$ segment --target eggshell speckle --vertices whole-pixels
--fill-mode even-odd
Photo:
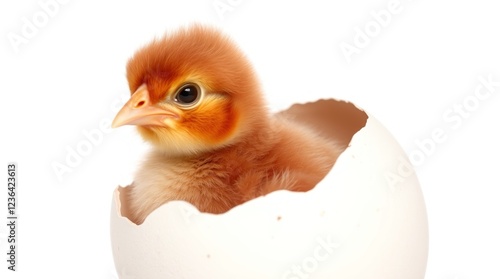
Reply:
[[[220,215],[201,213],[192,205],[183,201],[168,202],[150,214],[143,224],[137,226],[127,218],[127,206],[122,194],[129,187],[118,187],[113,196],[111,215],[111,237],[115,265],[120,278],[184,278],[188,279],[211,278],[223,279],[246,278],[277,278],[282,279],[315,278],[390,279],[424,279],[428,249],[428,232],[425,206],[417,178],[409,165],[405,165],[407,175],[401,177],[396,186],[389,183],[388,176],[398,175],[398,169],[407,157],[389,132],[374,118],[349,103],[333,100],[322,100],[317,102],[293,106],[283,113],[313,127],[325,135],[349,142],[349,147],[343,152],[330,172],[313,190],[304,193],[279,191],[254,199]]]

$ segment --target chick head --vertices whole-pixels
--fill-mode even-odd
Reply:
[[[255,73],[244,55],[234,43],[215,29],[194,25],[153,41],[136,52],[127,65],[127,77],[132,97],[115,116],[112,126],[117,127],[128,124],[137,126],[140,135],[158,149],[173,155],[187,155],[212,150],[236,143],[262,125],[266,118],[266,112]]]

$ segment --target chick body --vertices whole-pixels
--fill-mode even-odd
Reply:
[[[142,223],[147,215],[166,202],[172,200],[185,200],[196,206],[201,212],[222,213],[241,203],[276,190],[285,189],[293,191],[307,191],[313,188],[326,174],[332,167],[342,148],[307,129],[285,119],[276,118],[271,119],[269,127],[233,145],[199,155],[183,157],[171,157],[158,150],[152,150],[137,173],[129,199],[133,214],[133,222]]]

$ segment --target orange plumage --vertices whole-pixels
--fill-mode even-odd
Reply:
[[[314,187],[331,168],[344,147],[323,138],[299,124],[280,116],[270,115],[266,108],[256,75],[242,52],[226,37],[212,28],[194,26],[154,41],[137,52],[127,65],[127,77],[132,94],[131,98],[118,114],[113,123],[114,127],[128,124],[137,125],[140,135],[154,147],[137,173],[129,195],[131,220],[139,225],[156,208],[170,200],[184,200],[194,204],[201,212],[223,213],[235,206],[255,197],[280,189],[296,191],[307,191]]]

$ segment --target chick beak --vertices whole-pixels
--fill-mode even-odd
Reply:
[[[166,126],[166,119],[178,118],[178,115],[172,111],[157,106],[151,103],[149,93],[146,85],[143,84],[133,93],[131,97],[118,113],[114,119],[111,126],[114,128],[126,125],[158,126]]]

